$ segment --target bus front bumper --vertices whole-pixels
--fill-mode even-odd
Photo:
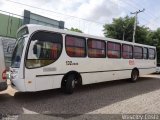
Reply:
[[[24,83],[24,79],[13,79],[15,80],[10,80],[11,82],[11,86],[12,88],[18,90],[16,91],[25,92],[26,91]]]

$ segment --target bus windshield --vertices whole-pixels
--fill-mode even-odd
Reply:
[[[22,38],[19,38],[17,42],[14,50],[13,53],[11,61],[11,67],[14,68],[19,68],[20,66],[21,59],[24,46],[25,37],[20,37]]]

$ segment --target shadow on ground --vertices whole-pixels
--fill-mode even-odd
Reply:
[[[9,96],[8,94],[4,94],[0,95],[0,113],[20,114],[24,113],[22,108],[24,108],[28,110],[33,111],[37,113],[46,114],[57,116],[61,115],[62,116],[67,114],[69,116],[76,116],[82,114],[84,114],[109,105],[114,103],[122,101],[139,95],[154,91],[160,89],[160,79],[156,78],[152,78],[144,77],[143,78],[139,78],[141,79],[135,83],[131,83],[126,80],[116,81],[112,81],[98,84],[86,85],[79,88],[71,95],[67,95],[61,92],[59,89],[55,90],[51,90],[40,92],[29,93],[25,93],[17,92],[14,97]]]

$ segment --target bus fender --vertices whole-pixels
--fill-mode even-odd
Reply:
[[[74,74],[76,76],[78,84],[76,85],[82,85],[82,78],[80,73],[76,71],[70,71],[68,72],[64,75],[62,79],[61,86],[63,86],[64,85],[66,81],[65,81],[68,76],[72,74]]]

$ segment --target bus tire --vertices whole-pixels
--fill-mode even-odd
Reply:
[[[139,71],[137,69],[133,69],[131,75],[131,79],[130,77],[131,82],[136,82],[138,80],[139,76]]]
[[[8,86],[7,87],[7,82],[0,82],[0,91],[6,90]]]
[[[76,78],[74,74],[70,74],[70,76],[69,74],[66,80],[65,89],[64,88],[65,91],[64,92],[68,94],[72,94],[74,90],[76,84],[75,81],[76,83]]]

